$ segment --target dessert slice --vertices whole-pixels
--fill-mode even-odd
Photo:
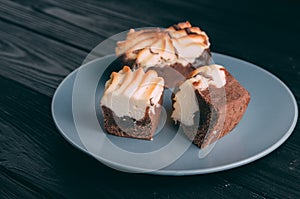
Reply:
[[[125,41],[121,41],[117,43],[116,51],[116,55],[122,58],[124,64],[127,64],[134,68],[142,67],[145,71],[149,69],[153,69],[157,71],[159,76],[164,77],[167,87],[172,87],[180,81],[184,80],[186,76],[196,68],[210,63],[211,57],[209,48],[210,46],[209,39],[205,32],[198,27],[194,27],[188,22],[184,22],[170,27],[166,29],[156,28],[145,29],[136,31],[133,29],[130,30]]]
[[[191,141],[200,148],[204,148],[230,132],[240,121],[247,107],[250,100],[250,95],[246,89],[222,66],[218,65],[211,65],[198,68],[191,73],[190,78],[183,82],[176,90],[173,96],[173,109],[172,118],[176,121],[180,122],[184,132]]]
[[[164,81],[163,78],[159,77],[155,71],[149,70],[145,73],[142,68],[135,71],[132,71],[128,66],[124,66],[122,70],[117,73],[115,72],[112,73],[110,79],[106,82],[104,94],[101,100],[101,106],[104,118],[104,126],[108,133],[119,136],[137,138],[151,140],[156,129],[159,123],[161,108],[164,85]]]

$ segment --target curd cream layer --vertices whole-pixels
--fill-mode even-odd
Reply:
[[[164,78],[158,77],[157,72],[153,70],[149,70],[145,73],[142,68],[132,71],[128,66],[124,66],[121,71],[112,73],[110,79],[106,82],[104,94],[101,100],[101,106],[105,106],[109,108],[119,117],[128,116],[137,120],[141,119],[145,116],[145,112],[147,108],[154,113],[155,109],[155,106],[159,106],[159,101],[163,92],[164,86]]]
[[[198,68],[191,73],[191,77],[185,81],[179,86],[179,91],[175,94],[174,99],[173,107],[174,109],[171,116],[174,120],[182,123],[187,126],[191,126],[194,125],[194,121],[195,113],[199,111],[198,101],[195,92],[196,91],[200,92],[206,89],[210,86],[214,86],[218,88],[225,86],[226,82],[225,67],[218,65],[208,65],[210,66],[205,66]]]

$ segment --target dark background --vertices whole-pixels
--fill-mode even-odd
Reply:
[[[212,51],[234,56],[256,64],[276,75],[293,91],[299,107],[300,88],[300,0],[250,1],[201,0],[197,1],[171,0],[144,2],[135,1],[57,0],[0,0],[0,7],[0,170],[0,198],[156,198],[300,198],[300,127],[298,123],[292,135],[282,146],[262,159],[235,169],[211,174],[191,176],[175,177],[123,173],[109,168],[70,145],[60,134],[53,123],[50,107],[52,97],[56,88],[63,78],[80,65],[85,57],[95,46],[108,37],[130,28],[149,26],[167,27],[175,23],[187,20],[206,31],[210,37]]]

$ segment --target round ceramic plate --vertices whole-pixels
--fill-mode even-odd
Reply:
[[[254,161],[268,154],[280,146],[291,134],[296,124],[298,115],[297,105],[294,96],[285,84],[272,74],[253,64],[225,55],[213,53],[213,59],[215,63],[223,65],[251,94],[251,100],[247,110],[238,126],[231,132],[219,140],[211,147],[205,150],[200,150],[189,142],[170,118],[172,108],[171,99],[171,90],[166,90],[164,97],[164,108],[159,127],[152,141],[139,140],[108,135],[103,127],[103,120],[99,104],[104,88],[104,84],[109,78],[110,72],[120,70],[109,64],[116,59],[113,55],[97,59],[82,66],[65,78],[55,92],[52,103],[52,114],[57,127],[62,134],[71,144],[109,166],[119,170],[130,172],[143,172],[162,175],[188,175],[209,173],[234,168]]]

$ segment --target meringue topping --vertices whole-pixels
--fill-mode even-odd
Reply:
[[[192,126],[194,123],[194,119],[195,115],[199,110],[198,102],[195,94],[195,90],[202,91],[206,89],[210,86],[214,86],[217,88],[225,87],[226,81],[225,67],[218,65],[214,65],[204,66],[196,69],[190,74],[190,78],[183,82],[179,87],[179,91],[175,94],[173,107],[174,109],[171,117],[176,121],[180,121],[182,123],[188,126]]]
[[[149,70],[145,73],[143,69],[139,68],[138,70],[132,71],[128,66],[124,66],[121,71],[112,73],[110,79],[106,82],[104,94],[101,100],[101,106],[105,106],[109,108],[119,117],[128,116],[137,120],[143,119],[147,107],[149,107],[149,110],[155,113],[155,106],[159,105],[158,103],[162,94],[164,86],[164,82],[163,78],[157,76],[157,72],[153,70]]]
[[[116,55],[120,56],[124,54],[126,59],[135,61],[137,65],[146,68],[154,66],[158,66],[171,65],[176,63],[180,63],[184,66],[190,63],[194,63],[196,58],[202,55],[203,51],[210,48],[209,39],[205,32],[198,27],[194,27],[188,22],[183,22],[165,29],[159,28],[155,28],[136,31],[133,29],[130,30],[125,41],[117,42]]]
[[[208,88],[208,86],[212,86],[212,85],[218,88],[220,88],[224,86],[226,84],[225,69],[223,66],[215,64],[212,65],[200,67],[194,70],[190,75],[191,78],[189,79],[193,82],[193,86],[195,89],[204,90]]]

